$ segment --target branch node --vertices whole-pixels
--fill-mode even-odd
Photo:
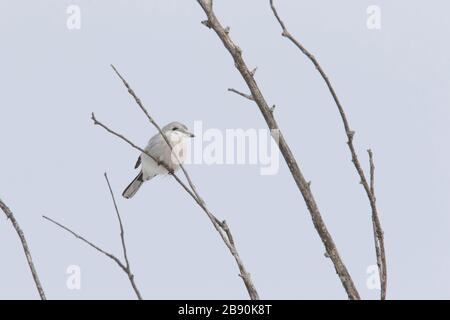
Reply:
[[[94,125],[98,125],[98,122],[95,116],[94,111],[93,113],[92,111],[91,116],[92,121],[93,119]]]
[[[212,28],[212,26],[209,20],[204,20],[200,22],[205,26],[210,29]]]

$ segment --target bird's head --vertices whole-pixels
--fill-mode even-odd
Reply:
[[[189,131],[186,125],[183,124],[179,122],[172,122],[162,128],[162,131],[166,134],[177,134],[183,137],[190,137],[190,138],[194,137],[194,134]]]

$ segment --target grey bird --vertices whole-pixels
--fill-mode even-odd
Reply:
[[[141,154],[136,162],[135,169],[141,166],[139,174],[134,179],[125,189],[122,194],[124,198],[129,199],[133,197],[145,181],[147,181],[158,175],[167,174],[168,170],[159,162],[164,164],[171,170],[176,171],[185,160],[187,144],[187,139],[194,137],[194,136],[185,125],[179,122],[171,122],[162,128],[161,130],[170,142],[172,148],[169,147],[163,136],[159,133],[153,136],[149,141],[145,149],[157,162],[144,153]]]

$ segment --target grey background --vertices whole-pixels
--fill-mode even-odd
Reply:
[[[137,152],[91,123],[90,112],[142,146],[154,132],[109,67],[114,62],[161,124],[178,119],[191,127],[194,120],[203,120],[205,128],[266,128],[256,105],[226,91],[228,86],[247,91],[229,56],[214,34],[199,23],[205,16],[196,1],[0,1],[0,144],[1,148],[0,197],[11,207],[25,232],[48,298],[135,298],[125,275],[110,261],[41,218],[43,213],[63,222],[106,249],[121,254],[117,223],[103,176],[107,170],[117,197],[135,174],[133,168]],[[367,164],[366,148],[371,147],[375,152],[378,203],[385,236],[389,274],[388,298],[450,298],[449,209],[449,76],[449,2],[408,0],[296,1],[278,0],[278,9],[291,30],[319,59],[334,84],[356,133],[355,141],[362,163]],[[369,205],[350,160],[338,112],[323,82],[310,62],[282,36],[266,1],[216,0],[215,9],[223,24],[231,26],[231,37],[239,44],[249,65],[259,67],[256,77],[268,101],[277,105],[276,116],[315,194],[325,220],[363,298],[377,298],[380,292],[366,288],[366,268],[375,263]],[[243,259],[263,299],[347,298],[330,261],[324,257],[322,244],[285,163],[281,162],[279,175],[260,177],[258,166],[220,166],[190,165],[188,169],[211,210],[230,224]],[[144,298],[248,298],[234,261],[203,213],[171,178],[160,178],[146,185],[131,202],[118,197],[126,229],[129,255]],[[38,298],[19,241],[9,222],[0,218],[0,298]],[[382,8],[382,30],[376,31],[366,29],[366,8],[374,3]],[[66,267],[75,264],[82,268],[82,287],[79,292],[66,289]],[[82,11],[82,30],[66,29],[67,5],[78,4]]]

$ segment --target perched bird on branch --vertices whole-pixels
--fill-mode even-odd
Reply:
[[[167,174],[168,172],[167,168],[172,171],[176,171],[183,162],[186,155],[187,139],[194,137],[194,136],[185,125],[179,122],[172,122],[162,128],[161,130],[169,141],[171,146],[168,145],[161,133],[157,134],[150,139],[145,149],[152,157],[144,153],[140,155],[136,163],[135,168],[142,167],[139,173],[127,187],[122,194],[125,198],[129,199],[133,197],[145,181],[147,181],[158,175]]]

